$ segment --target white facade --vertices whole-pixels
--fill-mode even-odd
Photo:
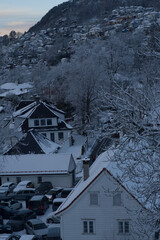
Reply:
[[[28,122],[29,128],[40,127],[40,128],[44,127],[51,126],[53,127],[58,125],[58,118],[41,118],[39,119],[28,119]],[[39,121],[39,125],[35,125],[35,121]],[[47,120],[50,120],[50,124],[47,123]]]
[[[105,171],[84,191],[84,192],[70,207],[60,214],[61,218],[61,236],[63,240],[90,240],[133,240],[136,235],[135,228],[139,225],[135,225],[135,219],[132,217],[135,216],[135,211],[142,208],[138,201],[133,198],[116,180]],[[90,202],[90,193],[94,195],[93,206]],[[98,194],[98,204],[96,198],[96,194]],[[121,196],[121,199],[118,197]]]
[[[62,131],[64,130],[56,131],[51,130],[49,131],[44,131],[44,129],[42,129],[38,130],[38,131],[43,134],[51,141],[53,141],[58,144],[62,144],[66,141],[68,141],[70,147],[71,135],[71,130],[66,130]]]
[[[68,174],[70,173],[66,174],[51,174],[53,175],[38,174],[30,175],[32,174],[24,175],[14,175],[0,176],[1,180],[1,184],[5,183],[9,181],[16,183],[20,181],[30,180],[34,185],[34,187],[38,187],[37,186],[40,182],[39,183],[40,178],[42,182],[48,181],[52,183],[53,187],[61,187],[63,188],[68,187],[72,187],[73,185],[73,178],[72,174]]]
[[[15,155],[8,155],[0,156],[1,167],[0,176],[0,180],[1,184],[2,184],[8,181],[14,182],[16,183],[22,181],[29,180],[33,182],[36,188],[37,184],[43,181],[51,181],[54,187],[72,187],[74,183],[74,173],[76,165],[72,154],[56,153],[58,154],[37,154]]]

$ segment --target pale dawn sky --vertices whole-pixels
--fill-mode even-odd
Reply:
[[[8,34],[11,30],[15,30],[17,32],[22,32],[26,31],[43,17],[51,8],[68,0],[0,0],[0,35]]]

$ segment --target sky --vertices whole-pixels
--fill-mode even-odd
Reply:
[[[36,23],[52,8],[57,5],[62,3],[63,2],[68,1],[66,0],[0,0],[0,35],[9,34],[11,30],[15,30],[17,32],[23,32],[28,31],[28,29]]]

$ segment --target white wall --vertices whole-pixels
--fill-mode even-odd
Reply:
[[[21,177],[21,181],[28,180],[32,181],[35,187],[37,186],[38,182],[38,176],[42,177],[42,181],[51,181],[54,188],[55,187],[59,186],[62,187],[72,187],[73,183],[72,182],[72,175],[70,174],[66,175],[17,175],[19,176],[17,177]],[[2,182],[2,184],[6,182],[8,177],[10,182],[15,182],[16,184],[16,178],[17,176],[1,176]]]
[[[57,144],[62,144],[66,141],[69,141],[70,143],[71,131],[72,130],[68,130],[62,131],[64,130],[60,131],[56,131],[50,130],[46,132],[44,131],[38,131],[41,133],[45,133],[47,138],[50,140],[51,140],[50,133],[54,133],[54,138],[56,139],[54,139]],[[64,136],[63,134],[64,138],[60,140],[59,141],[58,134],[59,132],[63,132]]]
[[[140,207],[139,203],[134,199],[114,180],[113,181],[112,177],[105,173],[103,173],[85,192],[81,195],[71,207],[62,214],[61,219],[61,236],[63,240],[90,240],[88,239],[95,240],[132,240],[133,238],[130,234],[122,235],[118,233],[118,220],[122,219],[125,220],[131,220],[133,212],[128,212],[128,209],[139,209]],[[82,219],[95,219],[95,234],[82,234]],[[122,200],[123,206],[113,206],[113,193],[116,189],[123,192],[122,195]],[[90,191],[95,191],[99,192],[99,206],[90,206]]]
[[[41,119],[29,119],[28,124],[29,125],[29,128],[32,128],[32,127],[39,127],[39,128],[42,128],[43,127],[44,128],[45,126],[41,126],[41,125],[37,126],[34,125],[34,120],[41,120]],[[57,126],[59,124],[57,123],[57,118],[43,118],[43,119],[52,119],[52,125],[51,126]],[[46,126],[47,126],[47,125]]]

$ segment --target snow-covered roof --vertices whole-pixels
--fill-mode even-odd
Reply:
[[[1,167],[0,170],[0,175],[11,175],[32,174],[67,174],[72,171],[74,170],[75,166],[74,160],[71,154],[28,154],[24,155],[8,155],[0,156]]]
[[[101,173],[105,171],[111,175],[125,190],[129,192],[132,197],[135,198],[131,193],[131,188],[130,188],[132,184],[128,183],[123,183],[123,186],[120,180],[122,175],[122,172],[118,167],[115,161],[112,161],[112,160],[114,156],[114,151],[112,150],[108,150],[101,154],[92,165],[90,168],[90,170],[89,177],[84,181],[82,176],[82,179],[81,179],[72,191],[61,205],[56,212],[56,215],[60,214],[62,212],[72,205],[76,200],[92,183]],[[140,203],[138,200],[137,201]]]
[[[46,154],[55,153],[59,147],[61,146],[56,143],[50,140],[42,134],[32,129],[26,133],[15,145],[5,151],[3,155],[7,155],[32,154],[30,153],[37,154],[42,154],[40,153]]]
[[[33,136],[37,143],[43,151],[43,152],[47,154],[55,152],[57,149],[58,148],[61,146],[55,143],[56,142],[51,141],[42,135],[42,134],[38,133],[34,134],[32,131],[32,136]]]
[[[14,112],[13,115],[15,117],[19,116],[25,118],[26,118],[32,115],[32,114],[40,105],[41,104],[42,104],[52,113],[58,117],[59,117],[58,113],[64,114],[64,112],[55,107],[56,106],[50,105],[42,101],[40,101],[37,105],[37,102],[35,101],[30,104]]]
[[[12,94],[17,95],[21,95],[26,93],[32,89],[33,87],[34,86],[30,83],[24,83],[20,84],[12,83],[4,83],[6,84],[2,84],[0,87],[0,89],[7,90],[7,91],[1,94],[0,93],[0,97],[7,97],[7,96]]]
[[[22,89],[26,89],[33,88],[33,85],[32,84],[28,82],[28,83],[17,84],[15,83],[6,83],[1,85],[0,88],[6,90],[11,90]]]

